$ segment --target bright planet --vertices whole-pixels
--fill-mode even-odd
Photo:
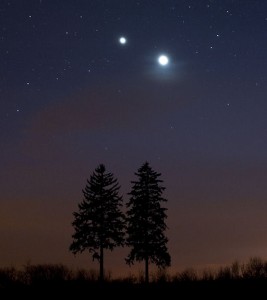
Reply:
[[[126,44],[127,41],[125,37],[120,37],[119,40],[120,44]]]
[[[159,64],[163,66],[167,65],[169,62],[169,60],[167,56],[165,55],[160,55],[158,59]]]

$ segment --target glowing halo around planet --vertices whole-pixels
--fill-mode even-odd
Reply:
[[[169,58],[165,55],[160,55],[158,58],[158,63],[163,66],[164,66],[168,65],[169,61]]]

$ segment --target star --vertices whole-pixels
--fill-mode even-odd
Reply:
[[[125,37],[124,38],[123,36],[119,38],[119,43],[123,45],[126,44],[127,41]]]

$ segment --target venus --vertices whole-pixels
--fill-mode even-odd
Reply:
[[[167,65],[169,62],[169,60],[167,56],[165,55],[160,55],[158,59],[159,64],[163,66]]]

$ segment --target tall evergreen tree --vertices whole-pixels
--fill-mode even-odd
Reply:
[[[165,222],[167,209],[161,206],[162,202],[168,201],[161,196],[166,187],[160,186],[163,181],[158,178],[162,175],[154,171],[153,171],[148,162],[145,162],[138,170],[135,174],[139,179],[136,181],[132,181],[132,186],[129,202],[126,204],[127,208],[126,216],[127,214],[127,245],[131,247],[131,251],[126,259],[126,263],[130,265],[136,261],[140,262],[145,260],[145,281],[149,283],[149,263],[153,263],[160,267],[165,267],[170,265],[171,259],[166,246],[168,240],[164,233],[167,228]]]
[[[79,211],[73,213],[74,217],[73,225],[75,232],[72,236],[74,238],[69,250],[75,254],[87,250],[92,254],[92,258],[98,260],[100,269],[99,276],[100,281],[104,281],[104,249],[112,250],[117,246],[123,246],[124,240],[125,218],[121,210],[122,204],[122,197],[118,195],[120,187],[117,180],[114,177],[112,173],[107,173],[104,165],[100,164],[90,177],[83,191],[84,198],[80,204],[78,204]]]

